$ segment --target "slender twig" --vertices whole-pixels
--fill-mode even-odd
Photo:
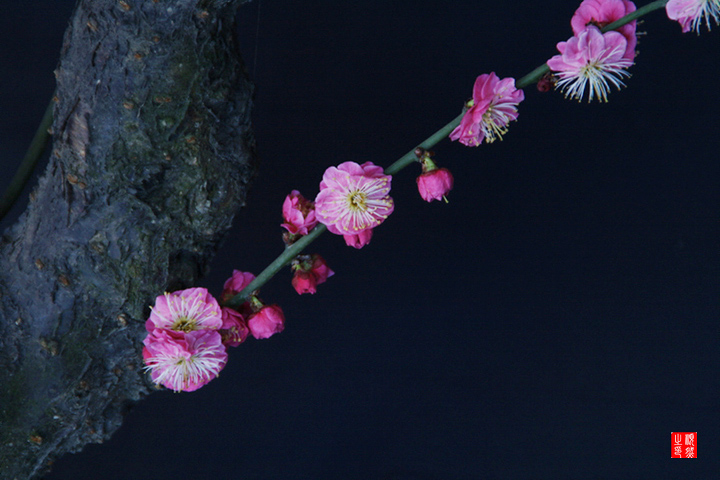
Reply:
[[[643,16],[653,11],[664,7],[668,2],[668,0],[657,0],[642,7],[620,19],[612,23],[607,25],[600,30],[604,33],[611,30],[614,30]]]
[[[4,218],[16,201],[31,176],[36,165],[43,153],[49,137],[48,129],[51,127],[54,101],[51,101],[46,110],[39,126],[23,159],[8,187],[0,200],[0,219]]]
[[[238,308],[261,286],[271,279],[277,272],[292,261],[307,245],[313,241],[327,229],[325,225],[319,224],[307,235],[302,237],[297,241],[286,248],[282,254],[280,255],[267,267],[249,284],[239,293],[223,304],[225,306],[237,309]]]

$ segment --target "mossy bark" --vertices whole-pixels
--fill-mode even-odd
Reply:
[[[142,369],[141,349],[148,306],[161,292],[191,286],[202,274],[244,200],[246,188],[254,170],[253,139],[249,121],[252,90],[238,52],[234,31],[236,8],[245,0],[79,0],[66,35],[56,76],[58,81],[53,127],[54,142],[50,162],[20,220],[0,240],[0,479],[38,478],[58,455],[79,450],[89,442],[103,442],[121,425],[124,408],[153,390]]]

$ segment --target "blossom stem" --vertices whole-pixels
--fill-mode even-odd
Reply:
[[[537,82],[542,76],[550,71],[550,70],[547,64],[543,64],[532,71],[518,80],[515,85],[517,89],[522,89],[529,85]]]
[[[616,29],[641,17],[655,10],[662,8],[667,4],[668,0],[657,0],[642,7],[620,19],[603,27],[600,32],[604,33]]]
[[[281,269],[290,263],[308,245],[328,229],[320,223],[309,234],[304,236],[287,248],[264,270],[249,284],[244,289],[229,300],[223,305],[237,309],[258,289],[268,281]],[[445,138],[459,125],[464,114],[463,112],[417,146],[401,157],[383,171],[388,175],[393,175],[417,160],[416,149],[421,148],[427,150],[433,147],[439,142]],[[664,7],[668,0],[657,0],[644,6],[603,28],[602,32],[616,29],[650,12]],[[521,89],[537,81],[550,70],[547,64],[543,64],[517,81],[516,88]]]
[[[384,173],[388,175],[393,175],[415,161],[417,161],[417,157],[416,153],[417,148],[421,148],[425,150],[430,149],[440,141],[446,137],[459,125],[464,114],[463,112],[450,122],[425,140],[415,148],[407,153],[384,170]]]
[[[293,260],[308,245],[320,235],[328,229],[324,224],[318,224],[309,234],[302,237],[287,248],[251,282],[241,291],[230,299],[223,305],[232,308],[237,309],[258,289],[273,277],[279,271]]]
[[[39,158],[43,153],[49,135],[48,130],[51,126],[54,103],[52,100],[46,110],[39,126],[23,159],[8,187],[0,200],[0,220],[4,217],[12,207],[30,178]]]

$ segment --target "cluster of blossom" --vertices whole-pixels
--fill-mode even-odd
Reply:
[[[634,21],[625,25],[618,30],[602,33],[601,28],[621,18],[635,10],[635,5],[627,0],[584,0],[570,21],[574,34],[568,41],[558,43],[557,47],[560,54],[552,57],[546,64],[554,74],[551,83],[565,92],[566,97],[582,99],[587,89],[589,100],[596,98],[606,101],[610,84],[619,87],[623,85],[621,77],[628,75],[625,69],[631,65],[635,55],[636,38]],[[508,124],[518,118],[518,104],[525,99],[523,91],[515,88],[515,78],[500,79],[495,72],[478,76],[474,85],[472,99],[466,103],[466,111],[459,126],[450,134],[450,138],[468,146],[479,146],[482,142],[491,143],[506,133]],[[546,90],[541,82],[539,89]]]
[[[320,191],[313,202],[307,199],[295,189],[285,199],[282,210],[285,222],[280,225],[287,230],[283,236],[286,245],[290,246],[301,237],[313,230],[318,223],[322,223],[334,234],[342,235],[348,245],[359,249],[368,244],[372,237],[373,229],[381,223],[393,212],[394,204],[389,194],[391,185],[391,175],[385,175],[382,168],[369,161],[361,165],[354,162],[345,162],[335,167],[329,167],[324,174],[320,186]],[[334,274],[320,254],[298,255],[291,263],[293,274],[292,284],[298,294],[316,293],[316,286],[323,283]]]
[[[253,292],[249,300],[236,309],[221,306],[204,288],[194,288],[160,295],[145,326],[149,332],[144,342],[143,357],[154,381],[176,391],[196,390],[218,375],[227,361],[226,347],[240,345],[250,334],[259,340],[283,331],[285,320],[282,310],[276,305],[265,306]],[[551,73],[540,79],[538,89],[545,92],[552,86],[564,92],[566,98],[581,100],[587,92],[588,101],[595,99],[606,102],[611,85],[620,88],[635,57],[637,41],[635,19],[612,31],[602,31],[608,26],[637,10],[630,0],[584,0],[571,18],[572,38],[557,44],[558,53],[546,62]],[[360,249],[370,242],[375,228],[385,221],[394,210],[394,201],[389,195],[393,178],[372,162],[358,163],[348,161],[325,170],[315,201],[307,200],[295,189],[286,198],[282,207],[284,235],[283,240],[288,248],[322,223],[333,234],[342,235],[347,245]],[[493,72],[478,76],[460,123],[448,137],[468,146],[492,143],[507,133],[509,123],[518,119],[518,104],[524,100],[523,90],[517,89],[514,78],[500,78]],[[717,24],[720,19],[720,0],[670,0],[665,4],[668,17],[679,22],[684,32],[699,29],[704,20],[709,30],[711,18]],[[424,201],[445,200],[454,183],[453,175],[445,168],[438,168],[429,151],[419,147],[414,153],[423,168],[415,183]],[[290,262],[293,273],[292,285],[299,294],[316,293],[317,287],[334,274],[320,254],[298,255]],[[255,280],[254,275],[236,270],[226,284],[220,300],[224,304]]]
[[[603,32],[603,28],[635,11],[636,5],[630,0],[584,0],[571,18],[573,36],[566,41],[557,43],[558,54],[548,60],[547,65],[552,73],[538,81],[538,90],[547,91],[551,85],[564,92],[567,98],[582,100],[586,93],[589,102],[595,99],[606,102],[611,85],[619,89],[624,86],[622,78],[630,76],[626,69],[633,64],[637,43],[636,20],[629,22],[615,30]],[[468,146],[479,146],[482,142],[491,143],[506,133],[508,124],[518,118],[518,105],[524,98],[523,91],[515,88],[515,78],[499,79],[495,72],[478,76],[474,85],[472,99],[465,104],[466,110],[459,126],[452,131],[449,138]],[[698,32],[703,20],[709,29],[711,18],[717,25],[720,21],[720,0],[669,0],[665,7],[668,17],[679,22],[685,32],[692,30]]]
[[[394,210],[394,202],[390,195],[392,176],[385,174],[383,168],[369,161],[362,164],[349,161],[326,170],[320,183],[319,192],[314,201],[307,200],[295,189],[287,197],[283,205],[283,216],[285,221],[282,225],[287,231],[284,238],[286,244],[290,245],[313,229],[319,223],[324,224],[331,233],[343,236],[347,245],[359,249],[368,244],[372,239],[373,229],[383,223]],[[439,169],[430,158],[431,153],[423,150],[417,154],[422,167],[422,173],[417,179],[418,190],[424,201],[441,200],[453,187],[453,177],[446,168]],[[295,275],[294,284],[299,293],[314,293],[314,287],[333,274],[319,255],[314,255],[311,262],[307,260],[293,264]],[[318,279],[307,281],[308,272]]]
[[[264,305],[255,295],[238,310],[220,306],[217,300],[204,288],[191,288],[158,296],[146,324],[148,334],[144,340],[143,358],[154,382],[176,391],[195,391],[217,376],[224,367],[228,358],[226,348],[241,345],[250,334],[257,339],[266,338],[283,331],[285,320],[281,308],[276,305]],[[255,278],[252,274],[235,270],[231,278],[226,281],[221,299],[226,300],[238,293]]]
[[[146,323],[148,334],[144,341],[143,358],[154,382],[176,391],[194,391],[215,378],[224,367],[228,358],[226,347],[240,346],[250,334],[259,340],[283,331],[285,320],[282,309],[276,305],[265,305],[254,295],[237,309],[222,306],[246,287],[256,278],[253,274],[235,270],[231,278],[227,280],[219,302],[203,288],[194,288],[167,293],[158,297]],[[314,202],[306,199],[296,190],[286,197],[282,210],[284,222],[280,225],[286,229],[283,239],[288,246],[309,233],[321,222],[332,232],[343,236],[348,245],[359,249],[370,242],[373,229],[380,224],[393,212],[394,204],[390,196],[391,176],[385,175],[382,168],[370,162],[359,165],[353,162],[345,162],[336,167],[327,168],[320,186],[320,191]],[[299,294],[316,293],[317,285],[324,283],[334,273],[319,254],[297,256],[290,264],[294,274],[291,284]],[[438,169],[430,159],[427,151],[421,160],[423,172],[417,181],[420,194],[428,201],[444,197],[452,187],[452,175],[445,169]]]
[[[226,364],[228,356],[225,348],[239,346],[250,335],[260,340],[283,331],[285,320],[282,309],[276,305],[264,305],[254,294],[237,309],[222,306],[239,293],[256,278],[253,274],[235,270],[231,278],[227,280],[219,302],[203,288],[192,288],[158,296],[146,325],[148,333],[144,341],[143,358],[154,382],[176,391],[194,391],[216,377]],[[284,221],[281,225],[286,230],[282,238],[288,247],[303,236],[308,235],[320,222],[327,226],[328,230],[343,237],[348,245],[360,248],[369,243],[374,228],[380,224],[393,212],[394,204],[390,196],[391,176],[385,175],[382,168],[369,161],[361,165],[353,162],[345,162],[336,167],[327,168],[320,185],[320,191],[314,201],[307,200],[295,189],[285,199],[282,209]],[[294,273],[292,284],[298,294],[316,293],[318,285],[323,283],[334,274],[320,254],[298,255],[290,264]],[[447,169],[438,169],[432,161],[428,151],[418,158],[424,171],[417,180],[419,192],[426,201],[443,198],[453,186],[452,176]]]

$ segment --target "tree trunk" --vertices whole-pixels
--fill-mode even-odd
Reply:
[[[0,244],[0,479],[35,478],[47,470],[54,457],[79,450],[89,442],[103,442],[120,426],[124,408],[153,390],[143,370],[141,351],[149,305],[161,292],[191,286],[202,274],[245,198],[245,190],[254,170],[253,138],[249,122],[252,88],[238,53],[234,32],[236,8],[245,0],[79,0],[66,35],[56,76],[58,83],[53,127],[54,143],[49,164],[19,222],[5,233]]]

